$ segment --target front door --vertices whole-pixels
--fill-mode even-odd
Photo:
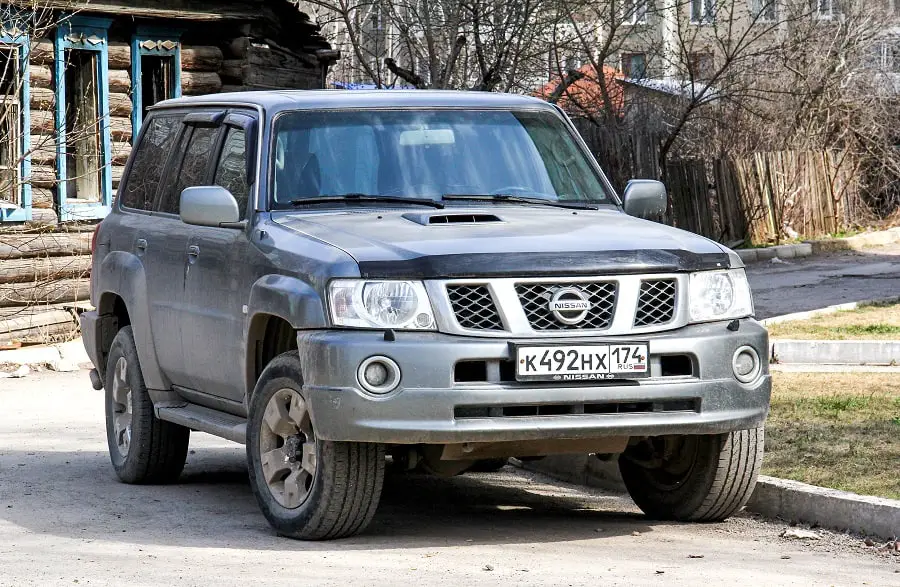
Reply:
[[[187,262],[185,268],[185,304],[190,317],[190,328],[182,328],[182,339],[190,374],[190,388],[208,394],[238,402],[243,400],[245,390],[244,379],[245,352],[244,347],[245,314],[243,310],[248,301],[250,284],[245,281],[249,244],[247,228],[193,226],[189,237]],[[251,186],[248,174],[248,153],[253,152],[248,147],[253,132],[248,132],[254,122],[251,117],[238,114],[231,114],[224,120],[210,183],[227,188],[238,201],[242,221],[247,218],[253,205],[250,201]]]

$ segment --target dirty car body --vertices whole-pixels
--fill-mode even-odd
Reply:
[[[279,397],[300,420],[276,425],[260,414],[261,440],[247,443],[251,465],[256,445],[286,454],[282,478],[262,458],[259,500],[271,523],[312,506],[319,477],[330,467],[325,446],[377,446],[399,464],[445,474],[461,472],[478,459],[563,453],[627,454],[645,470],[682,449],[683,438],[723,438],[737,431],[760,430],[769,406],[770,382],[765,363],[767,334],[754,318],[740,258],[709,239],[629,215],[563,113],[536,99],[496,94],[441,92],[307,92],[230,93],[169,101],[153,109],[126,170],[115,207],[96,232],[91,298],[97,309],[82,316],[85,345],[97,370],[94,386],[107,386],[113,422],[127,411],[109,388],[126,389],[110,360],[116,336],[129,325],[145,391],[157,420],[246,443],[254,437],[254,411],[276,410]],[[294,392],[273,390],[271,403],[254,407],[254,397],[270,383],[272,361],[288,353],[296,377]],[[294,508],[288,488],[296,459],[307,481],[299,485],[304,501]],[[637,183],[624,193],[626,207],[654,185]],[[292,532],[297,537],[334,537],[352,532]],[[125,432],[112,424],[110,448]],[[279,503],[268,508],[266,486]]]

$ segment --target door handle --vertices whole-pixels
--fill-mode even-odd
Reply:
[[[135,246],[138,251],[143,252],[147,250],[148,244],[147,240],[142,238],[140,238],[136,240]]]
[[[190,245],[188,248],[188,256],[190,261],[192,262],[196,260],[200,253],[200,248],[196,245]]]

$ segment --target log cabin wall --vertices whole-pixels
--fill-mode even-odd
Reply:
[[[212,3],[187,0],[94,0],[79,13],[87,20],[105,20],[105,50],[96,54],[107,63],[102,91],[108,105],[108,173],[113,191],[88,207],[97,219],[103,216],[118,185],[131,150],[141,110],[135,108],[134,62],[145,49],[164,46],[179,56],[174,96],[260,89],[322,89],[327,68],[337,57],[306,16],[287,0],[240,0]],[[46,28],[40,36],[29,37],[28,74],[28,129],[27,157],[31,172],[22,178],[30,188],[31,202],[28,222],[4,222],[0,213],[0,349],[23,343],[47,342],[77,335],[77,313],[89,303],[90,258],[91,214],[71,215],[80,202],[67,197],[60,176],[57,111],[61,36]],[[137,30],[159,31],[160,35],[148,34],[136,38]],[[177,51],[170,48],[177,40]],[[64,0],[58,8],[67,8]],[[60,12],[60,22],[67,18]]]

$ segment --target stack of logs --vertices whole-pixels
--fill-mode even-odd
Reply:
[[[0,349],[14,347],[21,344],[42,343],[68,339],[78,334],[77,313],[89,303],[90,270],[91,264],[90,246],[92,234],[90,228],[69,227],[67,232],[44,232],[40,233],[10,232],[0,233]]]

